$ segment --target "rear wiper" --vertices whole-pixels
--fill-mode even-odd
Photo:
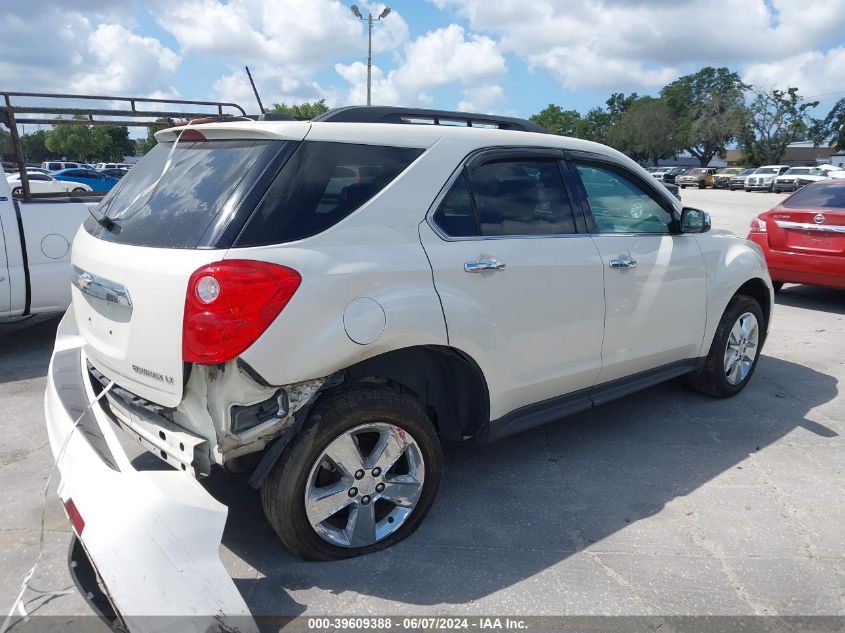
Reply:
[[[92,218],[101,226],[107,230],[116,234],[120,232],[120,225],[110,218],[108,218],[105,214],[99,215],[95,214],[91,206],[86,204],[87,209]]]

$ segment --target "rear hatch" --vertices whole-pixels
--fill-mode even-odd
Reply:
[[[781,206],[766,214],[767,231],[770,248],[774,250],[832,256],[845,256],[845,180],[818,183],[804,188],[788,198]]]
[[[256,202],[309,126],[294,122],[284,137],[260,138],[253,129],[231,125],[190,127],[178,142],[172,142],[173,132],[158,133],[160,141],[92,212],[101,219],[88,218],[73,243],[73,308],[84,343],[84,350],[92,365],[121,387],[155,403],[174,408],[181,401],[186,375],[182,344],[183,319],[189,278],[200,266],[221,260],[255,207]]]

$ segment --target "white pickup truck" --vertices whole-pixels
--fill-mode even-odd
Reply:
[[[87,205],[96,203],[70,197],[37,199],[26,201],[13,198],[5,173],[0,166],[0,324],[6,319],[40,313],[64,312],[71,302],[71,284],[70,245],[79,227],[88,214]]]

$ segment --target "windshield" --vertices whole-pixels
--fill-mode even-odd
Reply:
[[[811,169],[806,167],[804,168],[792,168],[787,171],[785,175],[797,175],[806,174],[810,173]]]
[[[779,170],[777,168],[769,167],[762,167],[756,170],[757,175],[758,174],[774,174],[778,173]]]
[[[845,182],[822,182],[822,183],[811,185],[801,189],[786,200],[782,206],[792,208],[835,209],[845,211]]]
[[[688,174],[693,175],[703,175],[707,173],[707,170],[703,168],[697,168],[695,169],[691,169],[688,173]]]
[[[115,221],[116,230],[106,230],[91,219],[84,224],[89,233],[101,239],[126,244],[172,248],[195,248],[217,217],[239,183],[269,146],[284,141],[250,140],[212,140],[197,142],[181,142],[174,148],[173,142],[159,143],[116,185],[94,211]]]

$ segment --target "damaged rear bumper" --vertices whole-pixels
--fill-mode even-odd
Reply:
[[[66,508],[70,504],[78,513],[74,531],[116,614],[131,632],[178,631],[257,631],[248,609],[222,564],[218,554],[228,509],[217,501],[189,474],[175,470],[141,471],[134,468],[98,402],[88,409],[87,405],[96,398],[86,372],[85,361],[72,316],[69,312],[61,322],[49,371],[45,402],[49,442],[61,476],[58,494]]]

